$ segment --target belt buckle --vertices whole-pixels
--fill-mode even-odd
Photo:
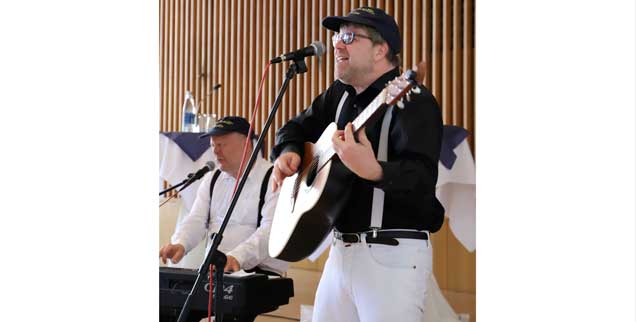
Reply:
[[[345,243],[356,243],[361,241],[359,234],[353,233],[342,233],[338,231],[334,231],[336,239],[338,239],[344,242]],[[350,241],[346,240],[349,239],[349,236],[354,236],[355,238],[355,240],[354,241]]]
[[[344,240],[344,236],[350,236],[355,237],[355,240],[347,243],[357,243],[361,241],[359,234],[353,233],[344,233],[343,236],[343,242]]]

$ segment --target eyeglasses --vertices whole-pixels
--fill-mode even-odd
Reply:
[[[371,37],[353,33],[355,32],[343,32],[341,33],[337,33],[332,36],[332,43],[335,47],[338,41],[342,40],[344,44],[348,45],[352,43],[356,37],[370,39],[371,41]]]

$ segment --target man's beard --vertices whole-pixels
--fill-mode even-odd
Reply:
[[[352,66],[349,62],[349,66],[339,72],[338,67],[334,68],[334,77],[343,83],[349,85],[353,86],[356,81],[362,78],[361,75],[370,74],[373,69],[372,64],[368,64],[365,66]]]

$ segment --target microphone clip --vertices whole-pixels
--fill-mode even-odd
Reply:
[[[296,65],[296,69],[295,73],[300,74],[304,73],[308,71],[304,57],[302,58],[297,58],[293,59],[293,63],[291,63]]]

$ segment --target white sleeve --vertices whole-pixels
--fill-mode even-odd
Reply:
[[[214,172],[210,172],[205,175],[197,191],[197,194],[190,212],[177,227],[175,232],[171,238],[171,242],[174,244],[182,244],[185,248],[186,253],[198,245],[202,239],[206,236],[206,223],[210,206],[210,184],[212,176]]]
[[[256,230],[247,240],[241,243],[235,248],[227,254],[236,258],[242,269],[251,269],[269,258],[268,247],[269,237],[275,209],[279,194],[278,192],[272,192],[272,186],[273,174],[267,183],[268,187],[265,196],[265,201],[261,212],[262,218],[260,226]],[[259,193],[262,180],[257,184],[259,184]]]

